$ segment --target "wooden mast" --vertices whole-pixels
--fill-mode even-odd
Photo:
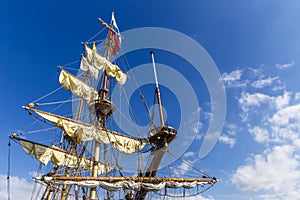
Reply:
[[[156,88],[157,98],[159,106],[159,112],[160,116],[161,126],[164,126],[165,125],[163,113],[162,104],[160,93],[158,82],[157,76],[155,63],[154,56],[154,52],[152,51],[150,52],[152,59],[152,64],[154,73]]]
[[[95,101],[96,114],[98,118],[98,125],[102,128],[106,128],[106,121],[107,115],[111,114],[113,111],[113,106],[111,102],[107,101],[107,95],[108,91],[107,84],[107,75],[105,70],[104,72],[102,86],[100,90],[100,98],[97,103]],[[109,38],[109,41],[107,47],[105,48],[104,57],[109,61],[111,61],[111,51],[112,53],[111,47],[111,38]],[[100,160],[99,159],[100,153],[100,143],[96,141],[95,140],[94,156],[96,161]],[[108,149],[106,144],[104,144],[104,156],[103,154],[105,164],[108,164]],[[91,188],[90,193],[90,199],[92,200],[96,199],[96,188]],[[115,32],[112,27],[99,18],[99,19],[102,23],[102,25],[106,27],[111,31]],[[92,177],[97,177],[98,175],[97,170],[98,172],[98,166],[94,166],[93,168]],[[109,108],[109,112],[103,111]],[[107,168],[106,167],[106,176],[108,172]]]
[[[144,177],[155,177],[160,164],[165,153],[167,148],[167,143],[166,141],[163,141],[159,142],[161,147],[153,152],[152,151],[153,156],[152,160],[145,174],[144,173]],[[157,76],[155,63],[154,56],[154,52],[152,51],[150,52],[152,60],[152,64],[154,75],[156,87],[157,100],[159,105],[159,113],[160,117],[161,127],[165,127],[165,123],[163,113],[162,103],[160,93]],[[143,188],[141,188],[141,190],[136,193],[135,196],[135,200],[141,200],[145,199],[147,192],[148,191]],[[162,143],[162,147],[161,145]]]

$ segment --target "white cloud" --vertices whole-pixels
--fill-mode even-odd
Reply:
[[[256,126],[252,128],[249,128],[249,133],[253,136],[255,141],[259,143],[265,143],[269,142],[269,133],[266,129],[258,127],[259,126]]]
[[[186,174],[192,169],[191,166],[183,162],[184,163],[182,163],[174,169],[174,174],[179,177],[182,176],[184,176]]]
[[[201,108],[199,107],[191,114],[190,118],[185,120],[182,124],[182,130],[184,130],[185,131],[180,134],[184,135],[184,137],[181,144],[183,148],[184,147],[188,147],[191,143],[192,140],[197,139],[201,139],[200,130],[201,129],[203,124],[200,121]]]
[[[298,124],[300,121],[300,104],[295,105],[289,106],[280,110],[277,111],[269,121],[274,124],[275,124],[278,126],[285,126],[289,125],[294,122],[296,121]]]
[[[268,113],[264,113],[265,111],[257,109],[258,110],[255,114],[259,116],[260,122],[259,124],[255,123],[250,123],[248,130],[253,137],[256,142],[265,144],[272,143],[278,143],[295,142],[300,138],[299,134],[300,130],[300,104],[291,105],[287,105],[287,102],[290,102],[290,100],[283,100],[286,99],[284,95],[272,99],[272,103],[271,101],[270,104],[275,104],[273,111],[270,108]]]
[[[255,68],[249,67],[248,69],[251,75],[255,77],[259,76],[262,72],[263,71],[262,68],[263,66],[259,68]]]
[[[189,151],[190,152],[186,152],[183,156],[185,158],[191,157],[195,157],[196,153],[195,155],[195,152]]]
[[[248,131],[256,142],[266,145],[264,151],[248,158],[246,164],[238,167],[231,179],[232,182],[238,189],[248,191],[254,191],[265,194],[258,197],[262,199],[297,199],[300,195],[300,158],[299,154],[300,148],[300,96],[298,93],[293,94],[292,92],[283,91],[282,95],[269,95],[261,93],[251,93],[243,92],[239,101],[240,106],[242,111],[241,116],[247,116],[247,125]]]
[[[174,168],[174,174],[179,177],[187,174],[193,170],[192,165],[198,161],[198,159],[195,152],[189,151],[190,152],[186,152],[183,156],[183,160],[181,160],[181,163],[175,167]]]
[[[272,90],[273,91],[285,90],[286,89],[286,85],[282,83],[280,79],[277,79],[274,84]]]
[[[272,85],[273,82],[279,78],[277,77],[268,77],[268,78],[257,80],[252,83],[251,86],[255,88],[261,88]]]
[[[256,114],[260,113],[260,120],[266,121],[264,120],[269,117],[273,110],[285,108],[287,106],[288,106],[291,100],[291,95],[288,91],[284,91],[283,95],[273,96],[268,95],[263,93],[253,93],[251,94],[247,92],[243,92],[239,100],[239,104],[243,112],[241,114],[243,121],[247,120],[249,114]]]
[[[226,87],[242,87],[246,86],[246,83],[240,82],[242,74],[243,74],[243,70],[237,70],[233,71],[229,73],[226,72],[222,74],[221,79]]]
[[[232,136],[236,135],[237,129],[238,129],[236,125],[231,123],[226,123],[225,127],[227,128],[227,133]]]
[[[259,106],[263,103],[269,102],[271,98],[271,97],[265,94],[261,93],[255,93],[251,94],[246,92],[247,93],[242,93],[240,100],[239,98],[239,103],[241,107],[244,112],[248,112],[249,111],[249,107],[255,106]]]
[[[20,199],[24,200],[28,199],[29,200],[31,197],[31,193],[33,189],[33,183],[30,182],[25,179],[26,178],[22,178],[15,176],[11,176],[10,179],[10,199],[14,200],[15,199]],[[3,174],[0,174],[0,200],[6,200],[8,199],[7,194],[7,176]]]
[[[275,146],[269,149],[266,149],[262,154],[258,154],[251,158],[249,163],[245,165],[239,167],[236,171],[231,180],[233,184],[237,186],[238,189],[249,191],[259,191],[263,190],[268,191],[273,195],[280,195],[283,197],[279,199],[289,199],[282,196],[284,194],[288,194],[292,192],[297,192],[298,197],[300,194],[300,173],[299,168],[300,164],[299,160],[299,156],[297,155],[298,149],[291,145],[283,145],[281,146]]]
[[[201,112],[201,108],[199,107],[200,108],[196,108],[198,109],[194,111],[189,119],[183,123],[183,126],[187,128],[188,130],[192,130],[193,134],[194,133],[193,135],[199,133],[200,128],[201,130],[202,124],[199,120],[199,117]]]
[[[276,124],[280,126],[286,126],[296,121],[296,122],[300,122],[300,104],[295,105],[289,106],[276,112],[270,120],[270,122]]]
[[[226,73],[226,72],[222,74],[222,80],[225,82],[233,82],[241,79],[242,74],[243,70],[236,70],[234,71],[230,72],[232,73]]]
[[[295,95],[295,99],[296,101],[300,100],[300,92],[297,92]]]
[[[236,139],[233,138],[226,135],[222,135],[219,137],[219,141],[225,144],[227,144],[232,148],[233,148],[236,142]]]
[[[292,62],[284,64],[276,64],[275,66],[280,69],[286,69],[294,66],[295,65],[295,61],[292,61]]]
[[[281,97],[280,95],[276,97],[273,97],[274,103],[275,101],[275,106],[280,109],[286,107],[288,105],[289,105],[291,97],[289,92],[284,91],[284,93]]]

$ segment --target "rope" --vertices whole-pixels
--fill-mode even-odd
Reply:
[[[212,178],[214,177],[212,177],[205,172],[199,168],[196,167],[191,163],[181,158],[178,159],[180,160],[187,165],[203,174],[204,175],[208,177]],[[170,152],[167,148],[166,152],[173,156],[176,156],[175,153]]]
[[[196,173],[191,171],[187,169],[187,170],[180,168],[181,167],[170,166],[170,170],[172,167],[173,170],[176,169],[186,172],[189,172],[189,175],[185,175],[188,177],[189,176],[190,177],[194,177],[191,175],[198,176],[199,176],[199,173]],[[178,174],[174,172],[174,173],[177,177]]]
[[[60,141],[60,137],[59,139],[58,137],[53,130],[57,128],[56,127],[52,128],[45,127],[47,126],[44,124],[48,124],[46,120],[47,119],[41,119],[36,116],[35,116],[29,111],[27,112],[30,114],[35,120],[36,118],[35,123],[37,122],[41,122],[41,125],[46,128],[40,130],[45,130],[49,131],[50,134],[51,132],[52,137],[53,135],[54,140]],[[38,131],[39,130],[35,131],[27,132],[29,133],[40,132]],[[26,133],[21,133],[23,134],[19,134],[22,135]]]
[[[39,193],[41,191],[41,187],[40,187],[38,192],[37,189],[38,191],[37,187],[38,187],[37,181],[35,181],[31,195],[31,200],[34,200],[35,199],[34,196],[35,193]],[[37,174],[41,174],[42,163],[39,163],[39,168],[38,166]]]
[[[75,64],[80,62],[80,60],[76,60],[76,61],[71,62],[67,64],[62,65],[61,67],[63,67]],[[77,70],[78,72],[78,69],[72,68],[68,68],[72,70]]]
[[[7,180],[7,192],[8,200],[10,200],[10,149],[11,145],[10,140],[9,138],[8,147],[8,165]]]
[[[87,42],[89,42],[95,38],[103,32],[106,28],[105,27],[97,33],[88,40]]]
[[[125,90],[124,89],[123,87],[123,92],[126,99],[127,103],[129,107],[129,109],[132,115],[133,119],[133,120],[135,123],[134,122],[134,127],[132,128],[135,128],[138,134],[139,138],[141,138],[141,135],[139,129],[137,128],[136,117],[134,114],[132,107],[130,104],[129,99]]]
[[[41,132],[48,131],[56,129],[59,129],[56,127],[51,127],[53,128],[48,128],[31,131],[27,132],[26,133],[27,134],[36,133]],[[17,135],[21,135],[25,134],[25,133],[22,133],[20,134]]]
[[[115,108],[120,114],[120,116],[124,118],[124,120],[126,120],[130,126],[136,130],[138,132],[139,136],[140,137],[141,137],[138,129],[136,126],[137,125],[133,125],[135,124],[131,122],[121,111],[116,105]]]
[[[139,95],[141,99],[146,110],[147,114],[150,120],[150,111],[148,106],[145,100],[143,93],[141,91],[140,87],[139,87],[136,79],[135,76],[133,76],[129,78],[133,78],[134,83],[139,93]],[[119,61],[120,59],[120,66],[124,66],[125,70],[125,71],[129,71],[131,68],[126,56],[125,55],[122,48],[120,50],[122,53],[122,57],[119,57],[117,60]],[[114,63],[116,63],[116,60],[114,60]],[[121,59],[122,58],[124,59]],[[126,67],[127,66],[129,67]]]
[[[142,101],[147,112],[149,118],[150,120],[150,111],[148,106],[145,100],[143,93],[141,91],[140,87],[138,87],[138,84],[136,79],[135,76],[132,76],[133,79],[136,87],[137,88]],[[125,61],[127,65],[125,65],[123,66],[128,66],[130,70],[131,68],[128,61],[126,56],[124,56]]]
[[[212,186],[213,188],[213,184],[211,184],[211,185],[204,189],[196,192],[197,193],[192,194],[188,194],[188,195],[185,194],[185,190],[184,189],[183,194],[177,195],[166,194],[162,194],[158,192],[153,191],[153,193],[157,194],[157,195],[166,197],[166,196],[174,198],[183,197],[189,197],[196,196],[205,192],[211,188]]]
[[[32,103],[36,103],[37,101],[41,101],[40,100],[45,98],[56,92],[62,88],[62,86],[49,93],[45,95],[40,98],[33,101]]]
[[[42,103],[36,103],[37,106],[51,105],[64,103],[78,101],[81,99],[79,98],[75,99],[73,99],[61,101],[52,102]]]

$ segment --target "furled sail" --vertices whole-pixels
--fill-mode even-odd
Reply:
[[[91,171],[92,170],[94,161],[81,156],[70,154],[65,151],[60,149],[60,148],[53,146],[50,147],[39,144],[18,138],[23,149],[27,154],[34,155],[37,160],[41,162],[45,165],[50,161],[54,164],[59,166],[72,167],[74,168],[79,167],[87,171]],[[111,171],[112,167],[107,166],[99,162],[98,163],[98,174],[103,174],[106,170]]]
[[[148,143],[147,141],[128,136],[120,133],[102,128],[98,128],[92,125],[84,123],[83,122],[67,118],[42,111],[29,107],[24,107],[36,113],[67,133],[70,137],[74,138],[78,141],[88,141],[95,140],[100,143],[111,144],[119,151],[129,154],[134,153],[138,150],[140,150]]]
[[[52,177],[42,177],[46,181],[52,181],[58,184],[73,185],[77,185],[85,187],[100,187],[106,190],[113,191],[117,191],[121,189],[128,190],[128,189],[136,191],[140,191],[142,188],[148,191],[158,191],[166,187],[169,188],[184,188],[188,189],[196,187],[197,185],[214,184],[217,180],[214,178],[178,178],[146,177],[104,177],[92,178],[88,179],[85,177],[77,177],[71,179],[67,177],[56,176]]]
[[[120,68],[116,65],[115,65],[110,62],[105,58],[100,55],[94,51],[85,44],[86,54],[86,59],[90,65],[92,65],[96,67],[99,71],[103,71],[105,70],[107,75],[111,77],[114,77],[117,82],[122,85],[126,82],[127,76],[126,74],[122,72]]]
[[[95,100],[99,98],[99,94],[98,94],[97,90],[96,90],[83,82],[77,78],[73,75],[61,68],[61,72],[59,77],[59,81],[62,86],[66,89],[71,91],[74,95],[79,96],[83,98],[87,101],[89,102],[93,100]]]
[[[117,191],[121,189],[128,190],[128,189],[136,191],[140,191],[141,187],[148,191],[158,191],[166,187],[171,188],[184,188],[188,189],[193,188],[198,185],[203,185],[207,183],[202,182],[198,182],[196,181],[191,183],[189,182],[185,182],[181,183],[172,181],[168,181],[155,184],[156,183],[147,183],[128,181],[121,181],[113,183],[111,183],[104,181],[93,181],[89,180],[91,181],[57,181],[56,184],[74,185],[78,185],[84,187],[98,187],[98,186],[106,190],[111,191]]]

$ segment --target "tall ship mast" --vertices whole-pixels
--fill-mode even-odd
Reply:
[[[127,78],[126,67],[116,63],[114,58],[120,50],[123,38],[119,31],[113,12],[110,24],[99,18],[104,28],[91,39],[82,43],[84,51],[79,62],[59,66],[59,82],[62,88],[72,93],[71,99],[39,103],[59,90],[56,90],[23,107],[35,120],[34,124],[41,124],[43,129],[32,131],[13,133],[10,138],[20,144],[23,150],[37,160],[39,165],[34,181],[34,190],[31,195],[31,199],[63,200],[72,199],[110,199],[121,199],[132,200],[178,198],[200,195],[216,183],[217,179],[194,167],[193,176],[180,177],[173,174],[160,174],[160,165],[166,154],[170,154],[168,147],[177,136],[177,129],[167,124],[163,110],[163,99],[160,91],[155,62],[154,52],[150,52],[155,82],[154,95],[158,105],[160,123],[155,125],[147,105],[143,100],[151,122],[148,133],[138,133],[126,134],[113,120],[114,112],[121,110],[113,104],[112,89],[116,83],[125,88]],[[137,160],[131,166],[137,168],[130,172],[121,165],[131,156]],[[97,39],[101,32],[106,32],[105,40]],[[71,73],[74,65],[79,66],[77,73]],[[67,112],[70,107],[73,111],[71,115],[58,113]],[[51,107],[50,111],[44,111],[42,107],[46,108]],[[144,163],[143,158],[147,158],[148,162]],[[51,142],[43,143],[46,139]],[[193,165],[183,160],[188,165]],[[73,106],[67,106],[69,102]]]

